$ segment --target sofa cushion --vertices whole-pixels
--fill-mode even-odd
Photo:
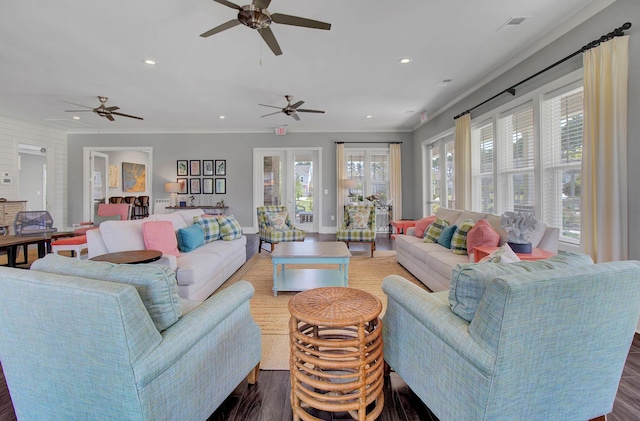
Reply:
[[[565,267],[574,267],[593,264],[593,260],[586,254],[579,253],[559,252],[561,253],[550,258],[536,261],[524,261],[513,263],[492,263],[488,262],[468,264],[460,264],[453,269],[451,276],[449,295],[449,301],[453,312],[462,318],[470,322],[473,318],[483,294],[491,280],[495,277],[518,273],[540,271]]]
[[[448,221],[444,220],[438,217],[433,223],[429,225],[429,226],[425,232],[424,238],[424,242],[429,243],[437,243],[439,237],[442,231],[445,227],[449,225]]]
[[[100,231],[104,243],[107,249],[110,253],[134,250],[145,250],[145,247],[142,230],[142,224],[146,221],[141,218],[136,220],[114,221],[106,221],[101,224]]]
[[[454,254],[463,255],[467,255],[467,238],[468,232],[472,229],[475,224],[473,220],[469,219],[456,228],[456,229],[451,240],[451,250]]]
[[[454,225],[458,218],[462,213],[461,210],[450,209],[441,207],[435,212],[437,217],[447,221],[449,225]]]
[[[452,225],[444,228],[441,233],[439,237],[437,243],[448,249],[451,247],[451,242],[453,235],[457,229],[456,225]]]
[[[165,214],[154,214],[153,217],[158,221],[170,221],[173,225],[174,231],[184,228],[188,226],[185,222],[183,218],[176,212]]]
[[[532,245],[532,247],[537,247],[540,242],[544,236],[546,231],[546,224],[542,221],[537,221],[536,228],[535,226],[534,230],[531,235],[530,241]]]
[[[433,251],[428,253],[425,258],[425,262],[430,271],[434,271],[446,279],[447,278],[451,278],[453,269],[459,264],[463,264],[469,261],[467,256],[454,254],[449,250],[440,247],[439,251]]]
[[[219,241],[206,244],[192,253],[183,253],[178,259],[177,281],[179,285],[192,285],[212,278],[220,273],[223,262],[220,255],[212,252],[207,252],[206,248],[214,244],[223,243]],[[229,256],[224,256],[223,259],[229,259]]]
[[[436,216],[435,215],[431,215],[423,218],[416,222],[416,224],[414,228],[415,236],[420,238],[424,238],[424,233],[430,224],[431,224],[436,220]]]
[[[167,221],[150,221],[142,223],[143,237],[146,249],[151,250],[158,250],[165,254],[176,256],[179,256],[178,244],[175,231],[174,231],[172,222]]]
[[[450,223],[460,226],[466,221],[469,220],[473,221],[474,223],[478,221],[486,218],[487,214],[485,213],[476,212],[470,211],[462,211],[458,218],[454,221]]]
[[[467,235],[467,250],[468,254],[473,254],[475,247],[487,246],[490,247],[497,247],[500,242],[500,234],[494,230],[490,223],[485,219],[481,219],[476,222]]]
[[[205,243],[204,238],[204,232],[202,228],[199,224],[194,224],[192,226],[178,230],[177,234],[178,246],[180,251],[187,252],[191,251],[199,247]]]
[[[231,241],[239,238],[243,236],[242,228],[233,215],[217,215],[221,238],[226,241]]]
[[[31,269],[36,271],[88,278],[98,280],[128,284],[135,287],[152,320],[159,331],[163,331],[175,323],[182,315],[181,305],[176,282],[175,272],[166,266],[142,264],[138,265],[118,264],[78,260],[53,254],[49,254],[43,258],[37,260],[32,264]]]
[[[203,214],[204,215],[197,216],[193,218],[194,224],[200,225],[203,230],[204,234],[204,242],[206,243],[220,239],[220,232],[218,220],[215,216]]]
[[[499,245],[501,245],[505,242],[506,242],[507,237],[507,233],[501,226],[501,217],[497,215],[492,214],[488,214],[486,218],[486,219],[492,227],[500,236],[500,240]]]
[[[201,215],[205,213],[202,209],[190,209],[186,210],[181,210],[174,212],[177,214],[182,218],[186,225],[186,226],[190,226],[194,223],[193,220],[194,217]]]

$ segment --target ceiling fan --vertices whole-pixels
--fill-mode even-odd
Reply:
[[[120,109],[116,106],[105,107],[105,104],[108,99],[107,97],[98,96],[100,103],[98,107],[94,108],[87,106],[79,104],[71,103],[69,104],[77,105],[88,109],[80,110],[65,110],[65,112],[88,112],[90,111],[95,113],[102,117],[104,117],[111,121],[115,121],[114,115],[142,120],[144,118],[139,117],[118,112],[115,111]]]
[[[293,99],[293,96],[285,95],[285,97],[288,103],[284,108],[281,108],[276,106],[261,104],[257,105],[268,107],[281,109],[279,111],[261,116],[262,117],[283,113],[294,118],[295,120],[299,121],[300,119],[297,113],[299,112],[316,113],[325,113],[325,111],[318,110],[304,109],[299,108],[305,101],[299,101],[292,105],[290,101]]]
[[[276,56],[283,54],[280,47],[272,31],[269,27],[272,22],[288,25],[319,29],[330,30],[331,24],[309,19],[277,13],[272,14],[266,9],[272,0],[253,0],[253,4],[242,6],[238,5],[226,0],[213,0],[219,3],[239,11],[237,19],[229,21],[210,30],[200,35],[202,37],[207,37],[231,28],[236,26],[240,23],[258,31],[266,43]]]

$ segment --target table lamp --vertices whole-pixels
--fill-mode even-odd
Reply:
[[[347,179],[343,180],[344,189],[348,189],[348,195],[351,201],[351,204],[355,204],[356,201],[353,199],[355,195],[352,189],[356,188],[358,185],[358,180],[356,179]]]
[[[177,193],[181,191],[181,188],[180,183],[176,182],[167,182],[169,183],[165,183],[165,191],[170,193],[170,206],[172,207],[176,207],[177,205],[176,201],[177,197]]]

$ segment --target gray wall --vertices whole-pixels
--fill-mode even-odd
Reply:
[[[446,111],[437,116],[414,132],[413,136],[414,142],[413,148],[415,175],[418,180],[422,173],[421,148],[420,143],[433,137],[454,126],[454,116],[472,107],[578,50],[583,46],[627,22],[631,22],[633,26],[627,33],[630,38],[629,49],[628,141],[629,226],[629,259],[640,259],[640,224],[633,223],[640,214],[640,172],[634,170],[636,162],[640,160],[640,2],[636,0],[619,0],[584,23],[467,97]],[[531,91],[575,70],[582,68],[582,54],[572,59],[519,87],[516,97]],[[472,112],[472,119],[514,99],[511,95],[505,94]],[[421,215],[424,191],[420,184],[415,184],[414,191],[413,214]]]
[[[244,134],[226,133],[196,134],[69,134],[68,139],[68,151],[69,173],[79,175],[70,177],[68,183],[69,192],[82,192],[82,163],[83,147],[153,147],[153,185],[151,195],[154,199],[168,198],[169,194],[164,191],[164,183],[176,179],[176,159],[227,159],[227,195],[214,195],[213,203],[223,199],[229,207],[229,213],[233,213],[243,227],[252,227],[255,211],[253,203],[253,148],[312,147],[322,147],[322,187],[330,192],[323,196],[321,227],[335,227],[336,222],[330,220],[330,215],[335,215],[336,201],[336,172],[335,161],[336,141],[353,142],[402,142],[403,166],[402,176],[405,185],[410,185],[415,173],[412,158],[412,133],[317,133],[290,133],[284,137],[266,133],[248,133]],[[71,194],[68,203],[69,221],[82,221],[82,194]],[[403,199],[404,217],[411,218],[414,207],[413,196],[409,190]],[[350,145],[346,147],[381,147],[381,144],[370,144]]]

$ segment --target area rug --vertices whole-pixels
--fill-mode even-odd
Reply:
[[[262,331],[262,354],[261,369],[268,370],[289,370],[289,362],[288,323],[290,316],[288,309],[288,301],[298,292],[278,292],[277,296],[273,297],[273,270],[270,253],[259,253],[253,257],[227,281],[223,284],[222,289],[240,280],[245,280],[251,282],[255,289],[255,294],[251,301],[251,312],[254,319]],[[393,274],[400,275],[426,290],[423,284],[396,262],[395,251],[391,250],[375,251],[373,259],[368,251],[353,251],[349,266],[349,287],[365,290],[379,298],[383,304],[383,315],[386,308],[387,299],[381,288],[382,280],[388,275]],[[298,265],[295,267],[318,267],[311,265]]]

